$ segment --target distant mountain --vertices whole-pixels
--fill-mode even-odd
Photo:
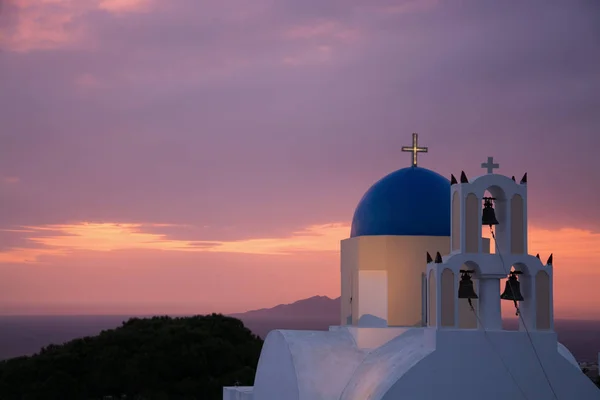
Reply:
[[[327,330],[329,326],[340,324],[340,312],[341,302],[340,298],[332,299],[325,296],[315,296],[306,299],[300,300],[290,304],[281,304],[272,308],[267,308],[229,315],[232,317],[237,318],[243,321],[244,325],[261,338],[265,338],[270,331],[275,329],[294,330]]]
[[[340,297],[332,299],[326,296],[314,296],[288,304],[281,304],[271,308],[267,308],[234,314],[230,314],[230,316],[241,319],[242,321],[251,320],[277,320],[281,321],[290,320],[300,320],[304,321],[311,320],[330,320],[335,322],[339,321],[341,302]]]

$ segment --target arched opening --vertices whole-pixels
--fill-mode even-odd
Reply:
[[[502,328],[505,330],[519,330],[519,318],[516,314],[516,310],[514,302],[510,300],[501,299]],[[500,280],[500,288],[501,292],[500,295],[508,289],[507,285],[508,277]],[[512,266],[509,271],[515,271],[516,269]],[[513,288],[516,292],[518,288]]]
[[[508,244],[506,239],[506,235],[508,224],[509,209],[504,190],[497,186],[491,186],[484,191],[484,198],[492,198],[493,212],[498,223],[490,228],[489,225],[482,226],[483,252],[488,252],[492,254],[497,253],[501,253],[509,250]],[[485,206],[485,200],[481,199],[481,206],[480,223],[481,225]],[[492,229],[494,233],[492,236]]]
[[[524,232],[525,228],[524,202],[522,197],[516,193],[511,200],[511,204],[510,208],[511,212],[511,252],[514,254],[525,254],[525,236]]]
[[[453,193],[452,202],[452,225],[451,229],[452,241],[452,250],[460,250],[461,243],[460,232],[460,220],[461,216],[460,209],[460,197],[458,191]]]
[[[456,296],[455,285],[455,280],[453,270],[446,268],[442,271],[441,278],[441,326],[446,327],[451,327],[455,326],[455,300]]]
[[[546,330],[551,329],[551,313],[550,294],[551,290],[550,285],[550,278],[548,273],[542,270],[537,272],[535,279],[536,313],[536,328],[539,330]]]
[[[436,280],[435,271],[431,270],[429,274],[428,281],[428,293],[429,303],[427,308],[428,312],[428,322],[429,326],[437,326],[437,309],[436,284]]]
[[[465,252],[470,253],[479,253],[479,232],[481,221],[479,210],[479,202],[476,195],[472,193],[469,193],[466,198],[465,211]]]
[[[479,299],[472,299],[471,302],[473,306],[472,310],[467,299],[458,299],[458,327],[461,329],[476,329],[478,325],[477,317],[479,310]],[[470,270],[475,271],[471,276],[475,293],[479,295],[479,280],[477,279],[478,273],[477,275],[478,268],[476,264],[468,262],[461,266],[461,270]]]

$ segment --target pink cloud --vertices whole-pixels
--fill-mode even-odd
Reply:
[[[304,39],[333,40],[347,42],[355,41],[361,37],[361,32],[357,29],[348,27],[338,22],[329,20],[331,21],[320,21],[313,23],[295,26],[286,31],[285,36],[290,39]]]
[[[68,46],[77,41],[81,34],[81,28],[74,23],[76,17],[81,11],[81,1],[78,5],[68,0],[46,0],[38,1],[16,0],[10,4],[15,9],[12,29],[9,29],[4,38],[4,46],[13,51],[20,52],[26,52],[37,49],[46,50]]]
[[[391,6],[384,7],[381,9],[384,13],[391,14],[405,14],[412,13],[425,12],[430,10],[434,8],[440,4],[440,0],[405,0]]]
[[[82,43],[88,32],[82,18],[92,11],[101,10],[117,15],[125,13],[147,11],[151,5],[150,0],[9,0],[8,4],[12,11],[9,16],[11,28],[6,30],[2,44],[6,49],[17,52],[28,52],[36,50],[48,50],[72,47]]]
[[[151,4],[151,0],[100,0],[98,7],[99,9],[110,12],[110,13],[119,14],[134,12],[149,11]]]
[[[79,75],[75,78],[74,82],[77,87],[81,89],[92,89],[102,87],[101,81],[94,75],[90,73],[84,73]]]
[[[3,183],[8,184],[15,184],[20,182],[20,178],[15,176],[8,176],[6,177],[2,177],[1,180]]]
[[[293,55],[287,56],[283,58],[282,63],[288,66],[296,66],[319,65],[328,63],[332,61],[333,51],[331,46],[323,45],[309,48],[302,51],[298,51]]]
[[[287,66],[300,66],[323,65],[331,63],[336,55],[336,50],[341,50],[345,46],[358,43],[364,36],[363,32],[360,29],[352,27],[334,20],[319,20],[319,21],[295,25],[285,31],[284,38],[297,44],[297,46],[292,48],[286,56],[282,58],[282,63]]]

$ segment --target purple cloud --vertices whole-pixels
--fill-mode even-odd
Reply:
[[[543,3],[441,2],[434,7],[392,8],[398,2],[295,1],[247,3],[185,0],[144,12],[116,16],[96,8],[76,13],[69,26],[81,28],[80,42],[61,48],[4,53],[0,100],[0,173],[20,178],[18,185],[2,186],[3,205],[0,216],[5,226],[30,225],[100,221],[183,224],[232,229],[240,238],[281,235],[310,224],[349,220],[362,193],[381,175],[409,164],[399,150],[416,130],[430,150],[421,163],[446,175],[465,169],[471,176],[480,172],[478,165],[490,154],[500,161],[503,173],[519,175],[528,170],[531,178],[532,220],[542,224],[584,226],[597,231],[600,211],[586,206],[600,201],[600,191],[588,183],[600,180],[598,169],[588,168],[596,159],[600,78],[597,73],[599,29],[593,18],[593,4]]]

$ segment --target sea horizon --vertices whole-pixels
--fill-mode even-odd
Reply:
[[[0,360],[23,356],[28,356],[38,353],[42,348],[51,344],[61,344],[77,338],[98,335],[101,331],[117,328],[124,322],[132,318],[151,318],[156,316],[185,317],[203,314],[83,314],[80,315],[0,315]],[[600,350],[600,321],[583,319],[555,319],[555,328],[559,341],[568,348],[579,362],[597,363]],[[297,318],[268,317],[264,318],[247,318],[236,316],[243,321],[245,326],[263,339],[270,330],[277,329],[308,330],[327,330],[329,326],[339,325],[335,318],[321,316]],[[517,318],[504,319],[506,329],[516,329]]]

